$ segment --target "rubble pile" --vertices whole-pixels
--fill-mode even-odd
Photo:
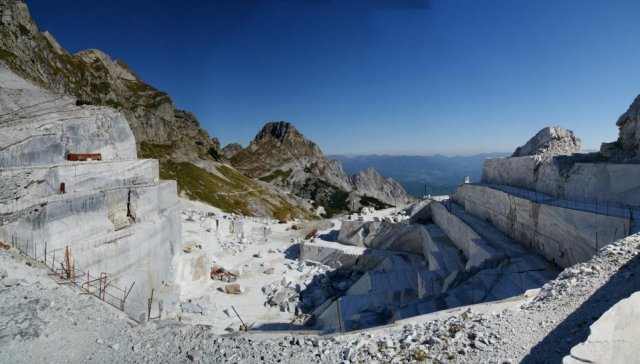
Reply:
[[[280,311],[292,313],[299,315],[303,313],[308,313],[325,302],[343,295],[346,290],[354,284],[361,275],[357,272],[349,272],[341,270],[335,271],[325,265],[310,261],[300,261],[296,260],[286,265],[290,271],[297,271],[303,274],[295,279],[285,276],[280,280],[272,282],[262,287],[262,291],[266,296],[265,306],[279,307]]]

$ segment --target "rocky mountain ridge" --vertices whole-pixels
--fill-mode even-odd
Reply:
[[[416,200],[404,190],[400,184],[391,179],[385,179],[372,169],[358,173],[350,177],[343,171],[341,162],[327,158],[316,144],[308,139],[289,122],[268,122],[245,149],[239,150],[237,145],[230,145],[222,149],[229,152],[234,151],[230,159],[234,166],[248,175],[273,184],[301,197],[313,200],[318,204],[335,211],[351,209],[357,209],[361,206],[373,204],[379,207],[386,205],[403,204]]]

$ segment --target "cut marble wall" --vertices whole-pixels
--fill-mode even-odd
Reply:
[[[157,182],[158,161],[151,159],[129,161],[111,161],[84,163],[70,163],[59,165],[32,166],[5,168],[0,169],[0,180],[4,181],[0,187],[0,201],[7,201],[11,203],[34,200],[60,194],[60,184],[65,183],[65,193],[71,193],[110,189],[147,184],[151,184]]]
[[[552,262],[564,267],[588,260],[601,247],[627,235],[630,224],[629,219],[547,205],[524,199],[488,187],[473,185],[463,185],[457,190],[456,199],[469,213],[487,221],[510,237],[523,244]]]
[[[104,284],[108,283],[107,293],[99,296],[116,306],[126,298],[123,310],[136,320],[148,320],[148,302],[153,294],[152,316],[169,314],[176,306],[178,296],[171,267],[173,258],[180,254],[181,222],[177,200],[177,187],[175,181],[159,181],[158,161],[137,159],[135,140],[124,116],[114,109],[92,106],[76,107],[74,98],[51,94],[22,79],[0,65],[0,149],[0,240],[51,266],[55,257],[54,269],[63,268],[66,254],[71,264],[68,271],[78,285],[86,283],[86,273],[95,278],[106,272]],[[67,153],[100,153],[103,161],[67,162]],[[65,183],[65,194],[60,191],[60,183]]]
[[[554,159],[542,160],[538,157],[521,157],[486,159],[483,168],[482,183],[512,186],[539,192],[555,197],[571,200],[606,203],[625,206],[630,205],[640,206],[640,164],[588,163],[576,163],[569,167],[561,168],[561,159]]]

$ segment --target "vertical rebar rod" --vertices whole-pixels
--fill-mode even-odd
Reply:
[[[241,318],[240,316],[234,307],[235,306],[231,306],[234,312],[237,316],[241,322],[245,330],[245,332],[248,332],[248,327],[245,323]],[[338,303],[338,311],[339,309],[339,301]]]

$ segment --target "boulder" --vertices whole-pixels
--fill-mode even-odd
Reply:
[[[245,292],[245,288],[241,285],[239,284],[230,284],[225,286],[225,292],[228,294],[240,294]]]

